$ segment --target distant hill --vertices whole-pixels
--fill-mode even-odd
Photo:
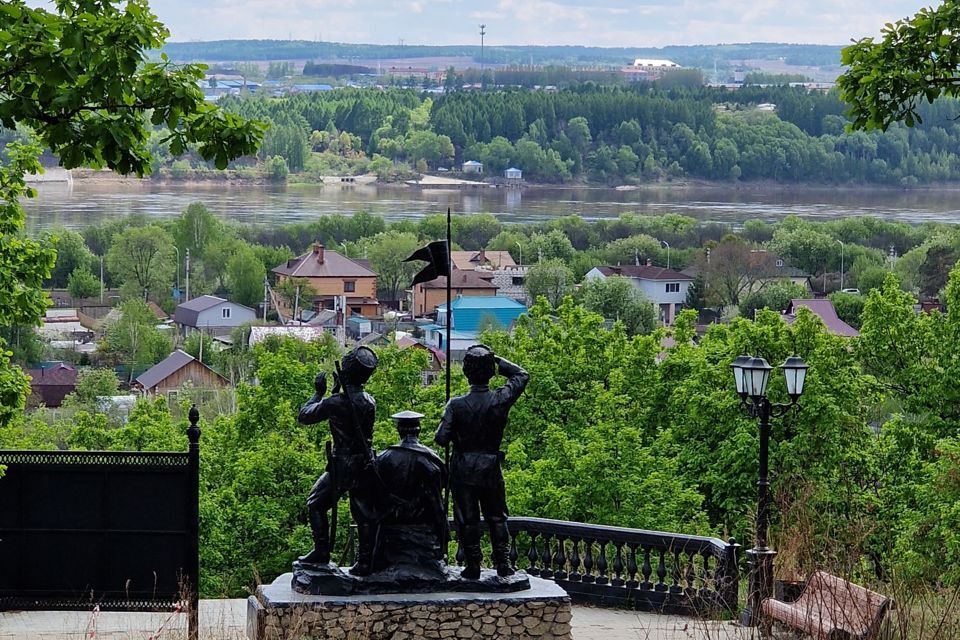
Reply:
[[[768,43],[747,43],[743,44],[676,46],[657,48],[613,48],[570,46],[518,46],[484,47],[484,63],[499,64],[620,65],[637,58],[668,58],[684,66],[709,69],[715,66],[727,67],[742,60],[758,60],[779,61],[790,66],[834,67],[839,65],[841,46]],[[280,40],[223,40],[204,42],[170,42],[163,49],[173,61],[236,61],[312,60],[316,61],[351,60],[359,61],[428,58],[465,58],[479,61],[481,47],[470,45],[435,46],[380,45]]]

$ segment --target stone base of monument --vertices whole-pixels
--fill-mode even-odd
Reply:
[[[331,596],[302,594],[291,589],[292,574],[279,576],[271,585],[262,585],[248,601],[247,636],[249,640],[384,640],[468,638],[476,637],[555,640],[570,640],[571,612],[569,595],[553,582],[534,577],[529,577],[530,589],[512,593],[481,593],[459,592]]]

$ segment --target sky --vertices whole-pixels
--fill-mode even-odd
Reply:
[[[294,39],[381,44],[398,43],[401,39],[407,44],[479,44],[479,24],[486,24],[486,45],[574,45],[630,47],[748,42],[778,42],[846,45],[853,38],[878,35],[882,24],[912,15],[928,3],[911,0],[151,0],[152,9],[171,31],[171,41],[234,39]]]

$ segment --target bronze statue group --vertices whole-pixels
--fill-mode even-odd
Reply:
[[[354,583],[377,580],[384,585],[430,585],[439,580],[478,581],[481,577],[481,514],[489,528],[493,563],[501,583],[515,575],[509,559],[509,541],[501,446],[509,412],[530,379],[523,368],[496,355],[485,345],[473,345],[464,354],[463,371],[470,385],[469,393],[449,399],[435,435],[435,442],[452,450],[448,465],[432,450],[419,442],[421,414],[407,411],[394,415],[401,441],[376,455],[372,446],[376,406],[374,398],[363,389],[379,363],[373,350],[362,346],[351,350],[338,365],[332,394],[326,397],[327,379],[322,371],[315,380],[315,395],[300,409],[299,420],[306,425],[328,421],[333,441],[327,447],[328,467],[315,484],[307,501],[314,548],[294,563],[294,588],[309,593],[352,592]],[[348,494],[351,514],[357,527],[356,563],[346,573],[331,563],[332,528],[336,526],[336,506],[343,494]],[[446,565],[447,505],[445,489],[452,495],[454,520],[465,566],[453,576]],[[498,373],[508,379],[504,385],[492,390],[488,383]]]

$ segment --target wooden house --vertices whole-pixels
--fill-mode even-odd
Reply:
[[[189,383],[196,388],[207,389],[219,388],[228,386],[229,382],[210,368],[187,353],[179,349],[165,359],[136,378],[134,387],[149,395],[162,394],[180,389],[183,385]]]

